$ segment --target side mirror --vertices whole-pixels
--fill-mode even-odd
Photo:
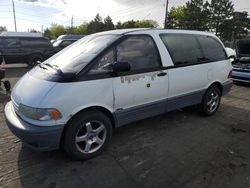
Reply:
[[[236,59],[236,56],[232,55],[231,55],[227,58],[230,59],[233,61],[237,60]]]
[[[130,71],[130,67],[131,68],[129,63],[127,62],[116,62],[115,64],[114,62],[113,68],[113,72],[116,73],[122,72],[126,72]]]

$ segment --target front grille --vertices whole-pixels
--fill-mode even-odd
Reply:
[[[237,68],[233,68],[233,71],[238,72],[249,72],[250,74],[250,69],[245,69],[239,68],[235,69]]]

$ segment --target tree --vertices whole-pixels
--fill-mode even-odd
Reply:
[[[102,18],[98,13],[95,18],[93,19],[95,20],[90,21],[87,28],[86,33],[88,34],[104,31],[105,29],[103,21],[102,23]]]
[[[43,35],[45,36],[43,37],[46,37],[50,39],[52,39],[52,34],[49,28],[46,28]]]
[[[88,23],[84,23],[74,29],[74,33],[77,34],[87,34]]]
[[[248,31],[250,28],[250,18],[248,18],[248,12],[234,12],[232,18],[224,21],[223,25],[222,23],[223,31],[221,34],[221,38],[225,41],[233,41],[244,38],[245,37],[248,35]]]
[[[203,0],[191,0],[186,3],[186,7],[184,8],[183,23],[182,23],[184,27],[182,28],[193,30],[198,30],[205,31],[209,29],[208,25],[209,21],[210,12],[208,8],[209,4],[206,0],[205,4]]]
[[[0,33],[8,31],[6,30],[8,29],[4,26],[0,26]]]
[[[152,20],[144,20],[138,21],[140,20],[134,21],[135,20],[130,20],[122,23],[120,22],[117,23],[116,28],[118,29],[133,28],[154,28],[158,27],[158,25],[156,21]]]
[[[152,20],[143,20],[139,21],[140,20],[136,21],[135,26],[138,28],[154,28],[158,27],[158,23],[156,21]]]
[[[63,25],[53,24],[52,24],[50,28],[51,34],[52,39],[55,39],[59,36],[67,33],[67,31],[64,27]]]
[[[104,30],[113,30],[114,29],[114,25],[112,20],[110,16],[107,16],[104,20]]]
[[[210,18],[210,30],[220,37],[223,36],[224,28],[225,24],[233,15],[234,10],[234,6],[231,0],[211,0],[210,6],[209,7],[211,15]]]
[[[179,29],[183,29],[185,27],[184,22],[184,14],[185,6],[179,6],[177,7],[172,7],[169,13],[167,25],[167,28],[174,29],[172,28]]]

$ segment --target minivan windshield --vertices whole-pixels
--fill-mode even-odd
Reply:
[[[103,50],[112,43],[120,37],[120,35],[101,35],[94,34],[85,37],[76,42],[72,45],[64,49],[50,58],[48,59],[43,63],[47,63],[57,67],[64,73],[77,73],[81,70],[92,60]]]
[[[58,47],[62,41],[63,40],[57,40],[53,42],[53,47]]]

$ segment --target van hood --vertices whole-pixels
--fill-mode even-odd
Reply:
[[[39,105],[44,98],[45,98],[48,93],[56,84],[55,82],[51,82],[44,80],[35,78],[28,73],[26,73],[17,83],[14,87],[12,91],[11,97],[17,105],[22,104],[32,107],[39,107]]]
[[[244,39],[239,41],[238,41],[236,45],[237,51],[238,51],[238,55],[239,59],[241,57],[250,57],[250,40]]]

